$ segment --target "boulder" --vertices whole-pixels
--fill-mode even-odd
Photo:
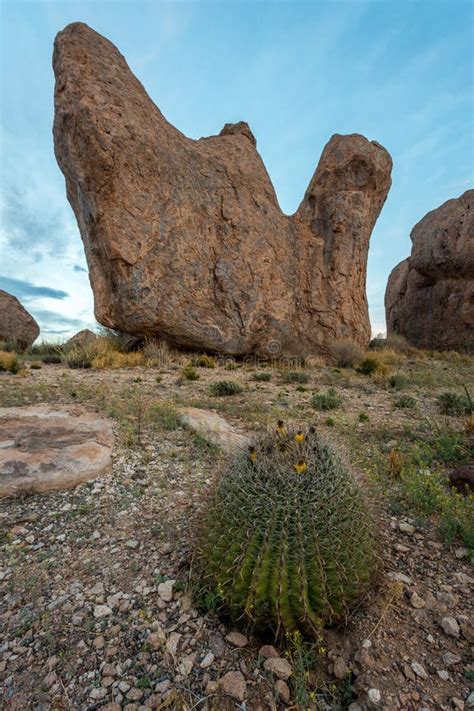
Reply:
[[[371,334],[365,287],[369,238],[390,186],[391,158],[383,146],[360,135],[334,135],[326,146],[298,210],[291,216],[284,215],[248,124],[226,124],[219,134],[191,141],[166,120],[113,44],[83,23],[73,23],[56,35],[53,63],[56,78],[54,133],[55,154],[66,179],[67,195],[76,216],[84,244],[94,296],[96,318],[103,325],[135,335],[164,338],[175,345],[204,351],[235,355],[251,353],[264,357],[328,352],[334,340],[349,339],[365,347]]]
[[[452,349],[474,353],[474,190],[469,190],[458,198],[449,200],[436,209],[428,213],[413,229],[410,236],[413,244],[410,257],[401,262],[390,274],[385,295],[385,305],[388,336],[401,333],[413,345],[420,348],[439,350]]]
[[[223,418],[215,412],[210,410],[192,407],[187,407],[179,409],[178,418],[182,425],[191,430],[211,444],[219,448],[227,454],[233,454],[246,447],[250,444],[250,439],[245,435],[239,432]]]
[[[59,408],[47,405],[35,405],[24,407],[0,408],[0,497],[12,496],[29,492],[68,489],[88,480],[98,478],[109,472],[111,468],[111,455],[113,440],[113,430],[109,420],[94,414],[89,414],[77,406]]]
[[[70,338],[64,345],[64,348],[68,350],[75,347],[85,347],[89,345],[95,341],[97,337],[95,333],[88,329],[83,329]]]
[[[0,342],[4,342],[13,346],[18,350],[22,351],[30,347],[39,335],[40,331],[38,324],[33,317],[29,314],[16,297],[0,289]]]

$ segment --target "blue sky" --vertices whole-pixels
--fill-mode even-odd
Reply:
[[[358,132],[385,145],[394,159],[393,186],[372,236],[367,283],[373,333],[385,331],[383,301],[387,277],[393,267],[410,253],[410,229],[428,211],[473,186],[474,145],[473,130],[473,4],[468,0],[351,0],[299,1],[147,1],[1,0],[1,163],[2,215],[0,237],[0,287],[17,295],[38,320],[44,338],[59,337],[94,324],[91,292],[79,233],[65,194],[64,180],[55,161],[52,142],[53,98],[52,47],[55,34],[71,21],[83,21],[115,43],[169,121],[191,138],[218,133],[225,122],[247,121],[257,139],[257,145],[274,184],[282,208],[287,214],[297,209],[325,144],[332,134]]]

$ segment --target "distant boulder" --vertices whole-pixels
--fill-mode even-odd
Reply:
[[[417,347],[438,350],[453,350],[474,352],[474,190],[469,190],[458,198],[449,200],[436,209],[428,213],[413,229],[410,236],[413,244],[411,256],[400,263],[390,274],[385,295],[385,304],[388,336],[399,334],[405,336],[410,343]]]
[[[93,343],[97,339],[97,335],[89,329],[83,329],[70,338],[64,345],[64,348],[68,350],[74,347],[84,347]]]
[[[16,297],[0,289],[0,341],[14,346],[16,350],[22,351],[30,347],[38,336],[40,332],[39,326],[33,317],[29,314]]]

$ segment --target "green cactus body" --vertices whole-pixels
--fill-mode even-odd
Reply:
[[[314,432],[306,432],[302,442],[295,441],[296,429],[282,435],[270,433],[254,444],[253,459],[247,451],[239,454],[218,481],[202,520],[198,554],[203,585],[219,595],[228,613],[236,620],[242,619],[257,627],[271,627],[278,634],[298,630],[315,633],[324,625],[339,622],[366,593],[374,580],[377,559],[373,519],[358,484],[332,448]]]

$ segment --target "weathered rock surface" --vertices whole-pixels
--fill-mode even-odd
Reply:
[[[95,301],[95,317],[103,324],[131,334],[163,337],[178,345],[231,354],[297,355],[326,350],[336,339],[349,338],[365,346],[371,336],[365,290],[367,253],[370,235],[390,186],[391,157],[383,147],[359,135],[332,136],[298,210],[292,217],[283,214],[247,123],[226,124],[219,135],[192,141],[167,122],[112,43],[82,23],[73,23],[56,36],[53,62],[56,77],[54,136],[56,157],[66,179],[68,198],[75,213],[85,247]]]
[[[233,453],[247,446],[250,441],[248,437],[238,431],[223,418],[215,412],[205,409],[190,407],[186,407],[181,409],[178,415],[180,422],[200,436],[208,442],[218,447],[228,454]]]
[[[111,466],[111,450],[113,442],[113,433],[110,421],[94,414],[87,414],[78,407],[56,409],[50,405],[0,408],[0,497],[16,495],[23,492],[67,489],[85,481],[97,478],[108,472]]]
[[[65,349],[70,349],[74,347],[84,347],[94,342],[97,338],[95,333],[88,329],[83,329],[70,338],[64,345]]]
[[[395,333],[403,335],[416,347],[440,350],[451,349],[474,352],[474,190],[469,190],[456,199],[449,200],[436,209],[428,213],[413,229],[410,236],[413,244],[411,256],[399,264],[390,274],[385,295],[385,304],[388,336]]]
[[[40,333],[39,326],[33,317],[29,314],[16,297],[0,289],[0,340],[9,343],[13,343],[19,350],[23,350],[31,346]]]

